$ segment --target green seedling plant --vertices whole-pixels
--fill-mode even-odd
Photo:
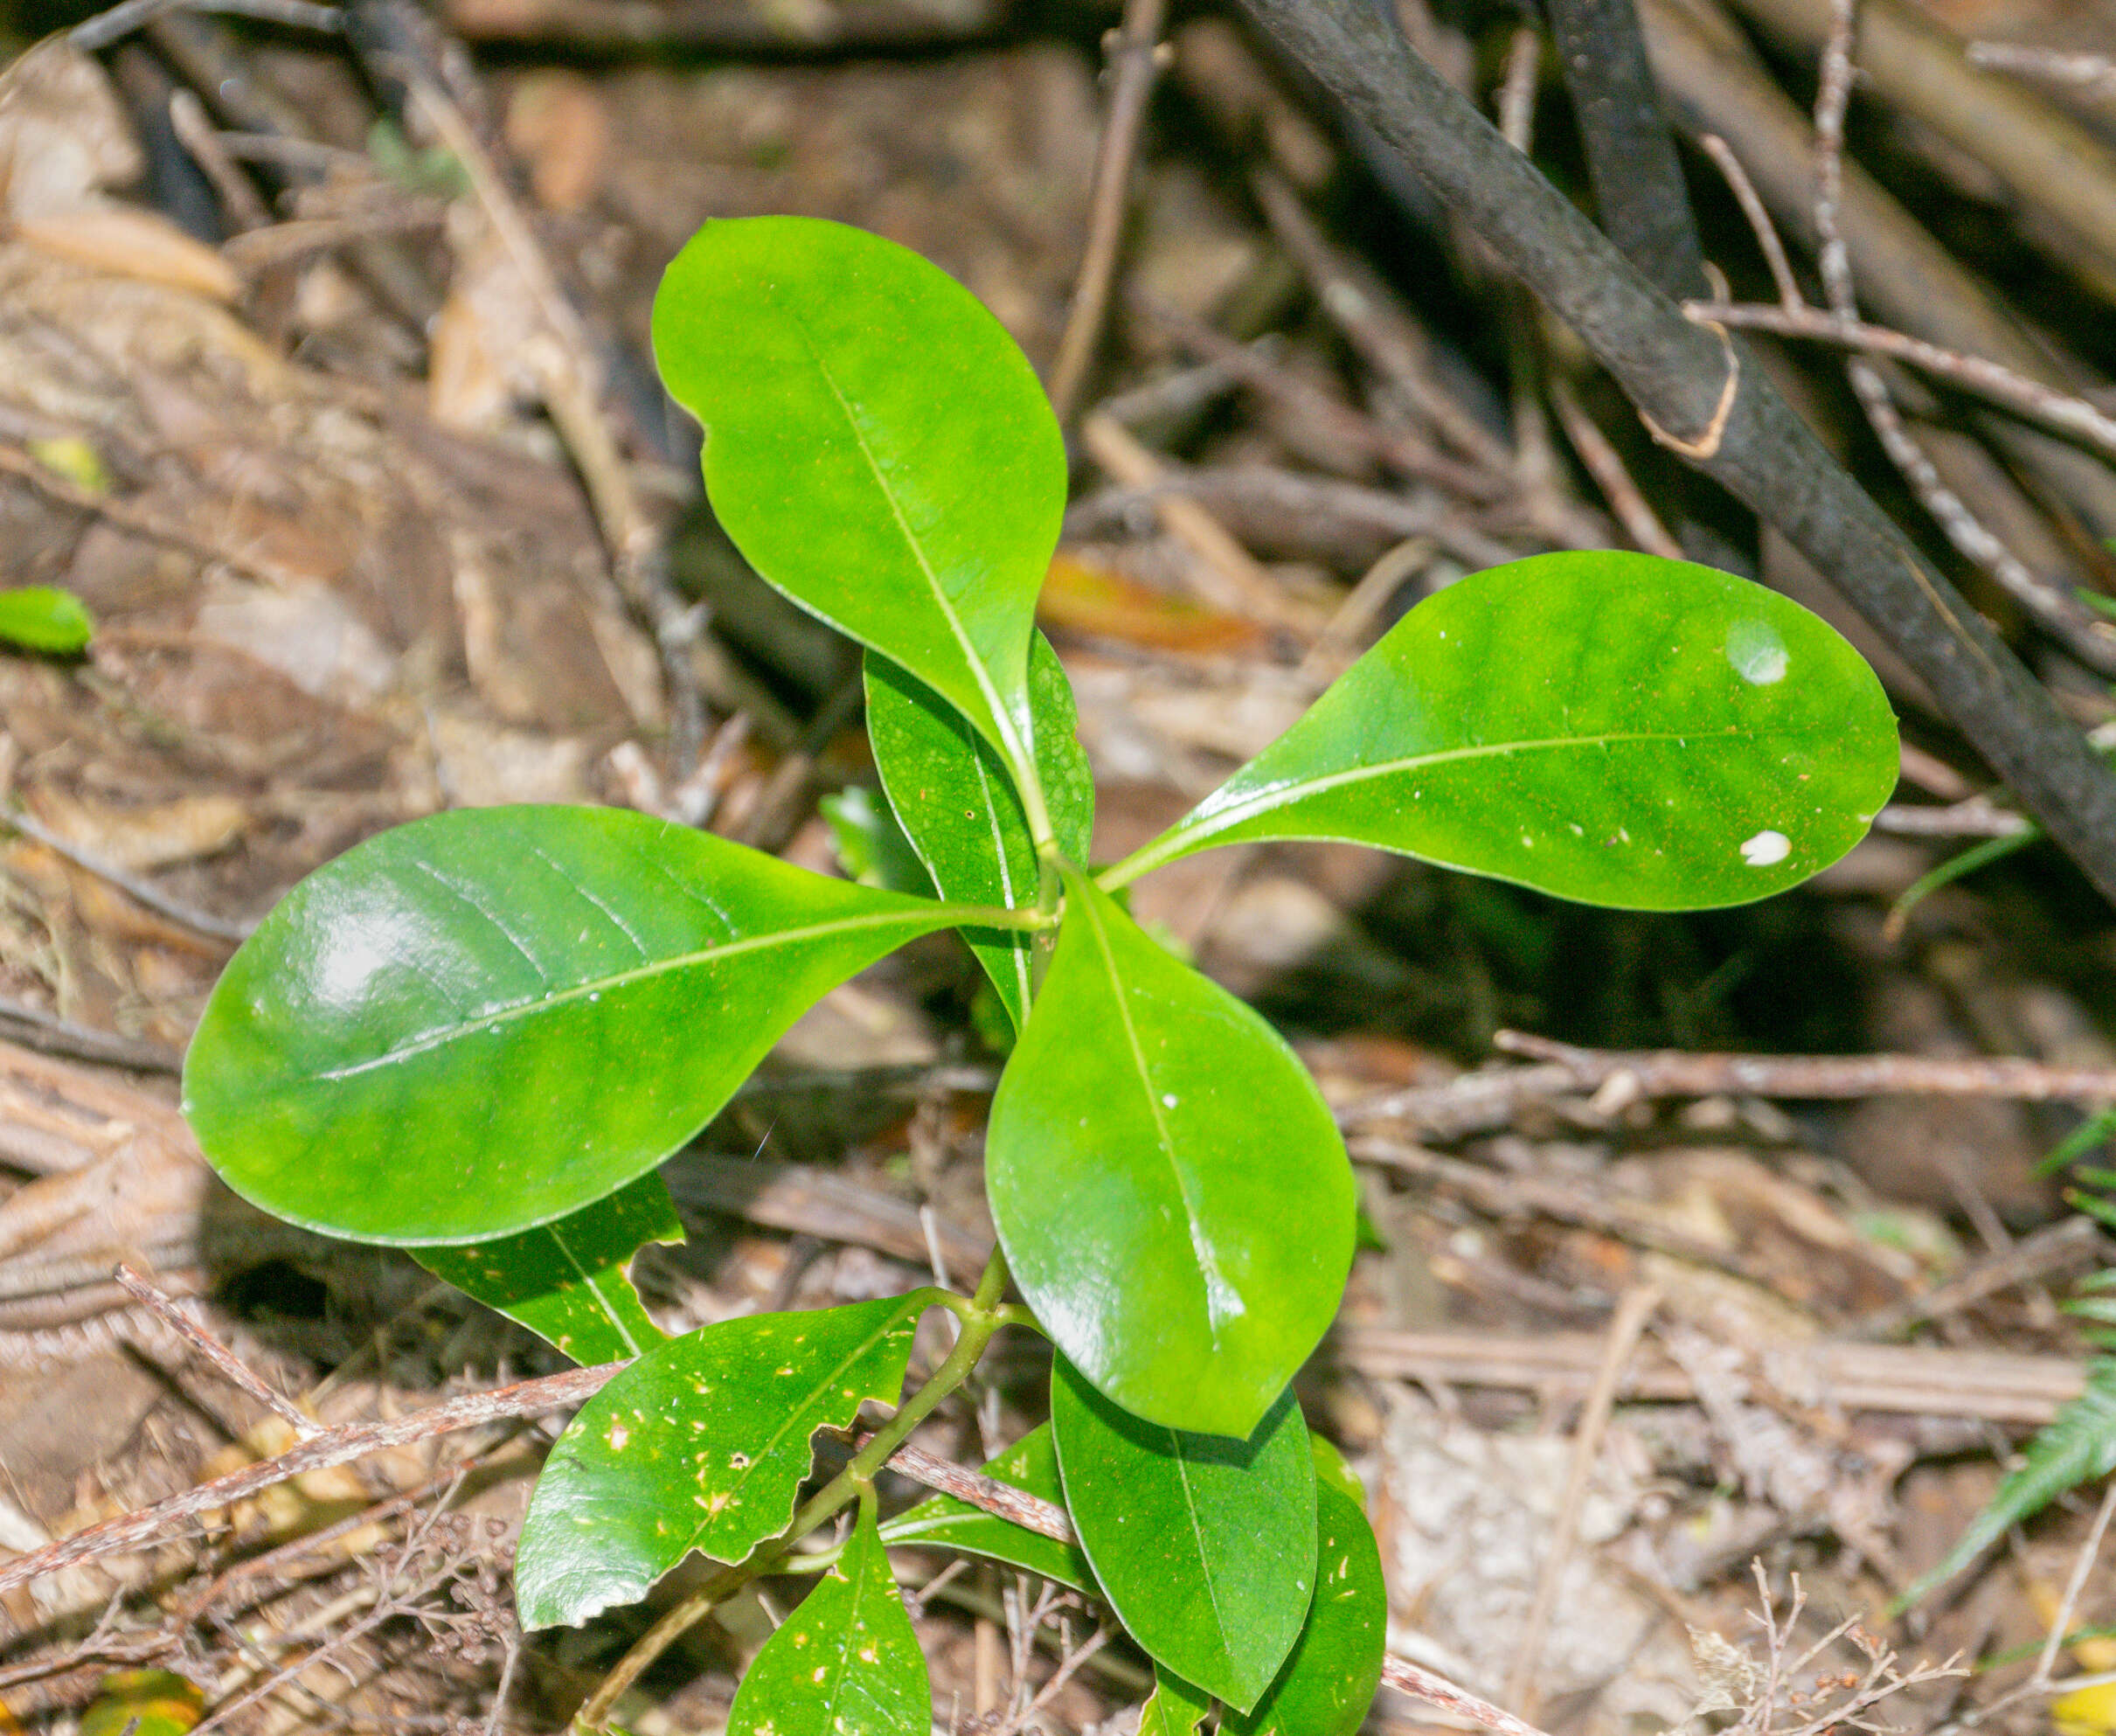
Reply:
[[[1144,873],[1209,847],[1315,837],[1360,844],[1596,903],[1659,912],[1736,904],[1788,888],[1849,850],[1894,784],[1896,728],[1874,676],[1830,628],[1781,597],[1711,569],[1620,552],[1549,554],[1473,575],[1412,608],[1282,737],[1159,837],[1116,864],[1090,862],[1093,796],[1065,670],[1033,625],[1067,490],[1062,436],[1024,357],[966,289],[905,249],[836,224],[774,217],[709,224],[669,268],[654,311],[654,344],[668,389],[704,426],[704,477],[718,518],[766,580],[866,648],[867,717],[885,807],[924,871],[920,893],[821,876],[705,834],[627,811],[529,806],[440,814],[368,840],[295,887],[232,961],[187,1058],[185,1107],[206,1154],[236,1192],[287,1219],[335,1236],[396,1246],[583,1363],[623,1362],[550,1453],[521,1532],[515,1592],[525,1628],[567,1626],[640,1600],[693,1551],[719,1565],[630,1652],[579,1715],[593,1727],[670,1637],[760,1574],[808,1573],[813,1587],[755,1657],[729,1716],[734,1736],[925,1736],[932,1713],[926,1670],[886,1556],[911,1545],[983,1556],[1075,1588],[1107,1608],[1155,1669],[1142,1729],[1189,1733],[1211,1712],[1240,1735],[1349,1736],[1381,1670],[1385,1598],[1374,1537],[1335,1455],[1310,1435],[1290,1384],[1333,1320],[1355,1247],[1355,1182],[1329,1108],[1277,1031],[1141,930],[1120,894]],[[656,1166],[697,1135],[806,1008],[899,946],[941,929],[962,935],[1016,1032],[990,1109],[986,1170],[999,1247],[968,1295],[934,1287],[844,1307],[732,1319],[666,1338],[626,1277],[640,1246],[681,1234]],[[950,1496],[883,1513],[877,1474],[1004,1331],[1042,1334],[1053,1350],[1049,1420],[984,1469],[1061,1509],[1075,1536],[1061,1542]],[[917,1328],[935,1309],[954,1316],[952,1348],[912,1374]],[[823,1431],[851,1434],[850,1462],[818,1485],[813,1448]]]

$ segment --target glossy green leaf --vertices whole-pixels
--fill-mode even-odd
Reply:
[[[1386,1647],[1387,1598],[1379,1552],[1370,1525],[1358,1505],[1327,1483],[1318,1486],[1318,1553],[1315,1597],[1295,1647],[1265,1696],[1249,1713],[1227,1713],[1221,1726],[1232,1736],[1350,1736],[1361,1726],[1380,1683]]]
[[[1019,796],[997,755],[940,697],[889,662],[871,654],[866,660],[867,718],[873,754],[891,807],[941,897],[1014,908],[1035,904],[1038,885],[1038,858]],[[1030,694],[1037,765],[1058,848],[1072,862],[1086,861],[1093,815],[1093,776],[1076,735],[1077,712],[1070,684],[1054,652],[1039,633],[1031,643]],[[965,930],[965,938],[989,973],[1017,1031],[1024,1020],[1030,996],[1031,936],[992,930]]]
[[[237,1193],[287,1220],[348,1239],[404,1245],[448,1245],[516,1233],[573,1212],[643,1175],[702,1128],[794,1020],[827,990],[910,939],[947,925],[945,907],[822,878],[720,839],[622,809],[521,807],[448,812],[378,835],[298,885],[236,954],[212,995],[185,1063],[185,1108],[206,1156]]]
[[[1013,340],[965,288],[917,254],[875,235],[819,219],[767,217],[708,222],[669,265],[654,305],[653,344],[668,391],[704,426],[704,483],[718,520],[759,573],[793,601],[902,666],[944,697],[1017,769],[1030,763],[1026,665],[1035,599],[1056,544],[1068,480],[1061,436],[1039,383]]]
[[[1842,857],[1865,832],[1898,774],[1896,725],[1877,678],[1834,629],[1785,597],[1713,569],[1622,551],[1546,554],[1476,573],[1422,601],[1348,671],[1297,724],[1169,831],[1103,878],[1113,886],[1203,847],[1269,838],[1329,838],[1384,848],[1591,903],[1639,909],[1704,908],[1752,901],[1793,885]]]
[[[1368,1496],[1366,1488],[1350,1469],[1339,1448],[1324,1436],[1310,1434],[1311,1453],[1315,1463],[1319,1486],[1331,1488],[1355,1503],[1363,1514],[1366,1509]]]
[[[818,808],[829,830],[835,856],[844,876],[862,885],[919,896],[933,896],[933,882],[882,794],[856,784],[819,798]]]
[[[1010,1565],[1079,1591],[1093,1594],[1096,1586],[1085,1554],[1076,1544],[1064,1544],[1015,1524],[951,1496],[936,1494],[882,1524],[885,1543],[946,1547]],[[1065,1503],[1049,1423],[1030,1432],[982,1469],[986,1476],[1063,1507]]]
[[[926,1665],[892,1575],[871,1511],[864,1504],[843,1553],[760,1651],[737,1692],[726,1722],[727,1736],[931,1736],[933,1712]]]
[[[579,1413],[553,1448],[538,1478],[521,1531],[515,1576],[517,1608],[524,1628],[578,1624],[607,1608],[635,1601],[694,1549],[722,1563],[737,1563],[788,1524],[819,1429],[850,1427],[864,1401],[897,1402],[925,1292],[825,1310],[760,1315],[716,1323],[656,1348],[620,1373]]]
[[[578,1364],[587,1365],[637,1357],[668,1338],[648,1315],[627,1273],[630,1261],[643,1245],[681,1243],[685,1235],[666,1185],[658,1174],[650,1173],[602,1200],[552,1223],[511,1236],[454,1246],[419,1248],[413,1255],[426,1269],[536,1333]]]
[[[1255,1706],[1295,1643],[1315,1591],[1317,1483],[1306,1427],[1290,1391],[1282,1395],[1250,1441],[1186,1434],[1142,1421],[1111,1403],[1060,1357],[1051,1380],[1052,1428],[1069,1510],[1097,1581],[1129,1633],[1157,1662],[1235,1708]]]
[[[93,635],[94,621],[87,608],[69,592],[48,587],[24,587],[0,589],[0,642],[47,654],[69,655],[86,649]]]
[[[1334,1120],[1308,1073],[1257,1013],[1155,945],[1108,896],[1068,869],[1066,913],[1048,975],[996,1094],[988,1137],[987,1191],[1015,1281],[1054,1342],[1093,1384],[1133,1413],[1167,1426],[1247,1439],[1329,1325],[1350,1267],[1355,1183]]]
[[[1137,1736],[1193,1736],[1209,1710],[1211,1698],[1156,1664],[1154,1690],[1141,1710]]]

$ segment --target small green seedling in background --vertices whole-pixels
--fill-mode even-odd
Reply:
[[[26,587],[0,589],[0,642],[35,652],[71,656],[86,649],[94,634],[94,621],[87,608],[69,592],[47,587]]]
[[[525,1627],[565,1626],[639,1598],[695,1549],[722,1565],[582,1711],[593,1726],[669,1632],[764,1573],[822,1573],[757,1658],[731,1712],[730,1731],[781,1736],[926,1736],[931,1698],[885,1552],[910,1543],[989,1556],[1104,1602],[1157,1669],[1146,1727],[1188,1733],[1215,1702],[1242,1735],[1349,1736],[1381,1670],[1384,1601],[1374,1538],[1337,1466],[1326,1476],[1289,1385],[1337,1310],[1355,1246],[1355,1182],[1330,1111],[1286,1043],[1259,1016],[1144,934],[1114,894],[1155,867],[1224,844],[1320,837],[1366,844],[1595,903],[1654,911],[1734,905],[1789,888],[1849,851],[1895,782],[1896,727],[1875,677],[1833,630],[1784,598],[1710,569],[1618,552],[1546,555],[1473,575],[1414,608],[1276,743],[1131,858],[1098,869],[1087,858],[1094,798],[1064,670],[1033,625],[1067,490],[1061,435],[1030,366],[996,321],[947,275],[892,243],[828,222],[765,218],[708,225],[670,267],[655,309],[655,345],[669,390],[704,424],[704,476],[718,518],[767,581],[867,648],[868,721],[888,811],[840,809],[841,831],[875,842],[856,885],[629,811],[527,807],[441,814],[367,841],[297,886],[234,958],[210,1003],[186,1064],[185,1107],[207,1155],[237,1192],[288,1219],[334,1235],[399,1246],[585,1362],[627,1361],[555,1446],[532,1498],[517,1552],[517,1600]],[[964,936],[1016,1034],[991,1108],[987,1177],[1001,1246],[968,1297],[936,1288],[836,1309],[730,1320],[665,1340],[624,1276],[634,1250],[675,1230],[656,1168],[711,1121],[781,1034],[825,992],[911,940],[946,928]],[[885,1517],[873,1479],[902,1440],[966,1378],[1001,1330],[1042,1333],[1055,1349],[1050,1420],[985,1469],[1066,1511],[1078,1542],[1058,1542],[947,1496]],[[878,1404],[895,1410],[836,1476],[810,1492],[813,1438]],[[954,1346],[933,1371],[910,1375],[917,1323],[934,1308],[954,1316]],[[795,1545],[844,1515],[850,1531],[820,1556]]]

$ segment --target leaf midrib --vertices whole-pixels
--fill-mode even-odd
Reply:
[[[1012,719],[952,601],[944,589],[921,542],[912,530],[887,475],[868,441],[864,428],[798,310],[788,307],[785,312],[838,406],[864,462],[948,628],[1010,756],[1018,762],[1023,759],[1023,745],[1016,739]]]
[[[559,1223],[543,1226],[544,1233],[547,1234],[579,1277],[582,1284],[609,1325],[613,1327],[634,1358],[644,1354],[644,1348],[636,1340],[628,1322],[622,1318],[619,1304],[605,1293],[604,1283],[613,1281],[625,1282],[622,1271],[624,1260],[621,1259],[613,1266],[593,1273],[585,1266],[561,1230]]]
[[[1002,904],[1009,908],[1016,907],[1017,902],[1004,830],[996,796],[976,741],[971,743],[971,763],[982,798],[998,872]],[[1030,1002],[1033,986],[1029,962],[1030,946],[1018,937],[1008,947],[1023,1019]]]
[[[1203,1302],[1208,1329],[1216,1349],[1221,1341],[1221,1324],[1214,1296],[1214,1280],[1231,1289],[1209,1248],[1200,1245],[1201,1216],[1176,1154],[1175,1142],[1154,1083],[1133,1018],[1123,976],[1120,972],[1101,914],[1092,891],[1084,885],[1074,893],[1089,924],[1110,983],[1120,1020],[1155,1129],[1158,1147],[1166,1160],[1184,1211],[1191,1250],[1204,1280]]]
[[[417,1057],[472,1034],[563,1008],[593,995],[618,990],[652,978],[755,952],[899,925],[945,926],[946,919],[918,912],[893,910],[858,915],[724,941],[576,983],[561,990],[438,1026],[374,1056],[342,1066],[317,1070],[310,1076],[315,1081],[334,1083]]]
[[[1201,1578],[1206,1590],[1221,1654],[1231,1670],[1238,1667],[1232,1652],[1231,1631],[1220,1600],[1213,1561],[1199,1517],[1196,1495],[1191,1488],[1189,1461],[1183,1452],[1181,1436],[1172,1430],[1169,1434],[1184,1505],[1199,1563]]]
[[[1606,732],[1591,735],[1544,738],[1467,746],[1405,756],[1317,776],[1289,778],[1261,788],[1215,809],[1209,795],[1188,822],[1180,822],[1165,837],[1170,844],[1186,847],[1275,809],[1356,783],[1441,765],[1523,753],[1598,748],[1618,745],[1710,742],[1730,738],[1749,743],[1770,734],[1800,737],[1821,733],[1824,725],[1809,728],[1746,733],[1710,728],[1659,732]],[[1167,851],[1153,851],[1155,861],[1169,859]]]

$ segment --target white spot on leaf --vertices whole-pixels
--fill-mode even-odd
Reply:
[[[1745,862],[1752,867],[1771,866],[1784,861],[1791,852],[1791,842],[1785,834],[1773,830],[1765,830],[1743,842],[1739,848]]]
[[[1745,680],[1754,685],[1772,685],[1785,677],[1789,663],[1789,653],[1778,630],[1764,621],[1752,618],[1735,621],[1728,629],[1725,649],[1730,663]]]

